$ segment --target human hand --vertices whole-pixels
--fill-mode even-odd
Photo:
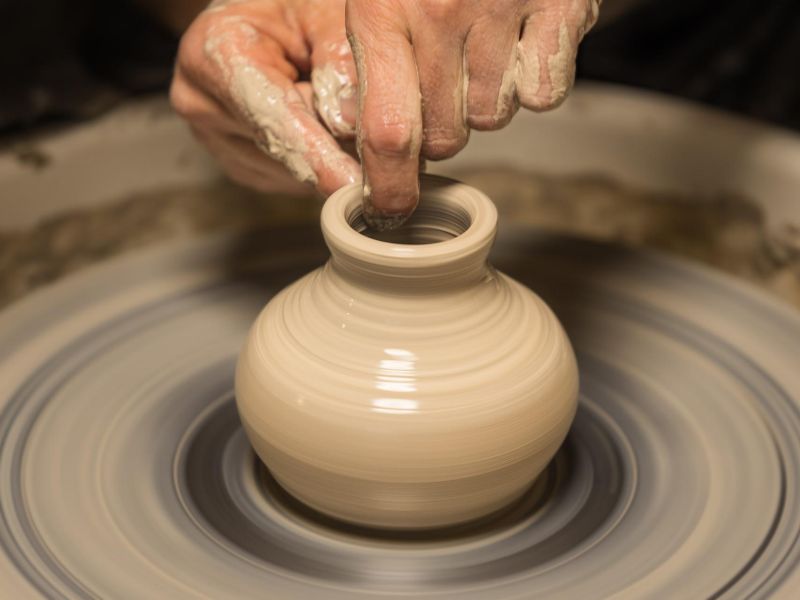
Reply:
[[[259,190],[306,194],[312,184],[322,195],[328,195],[340,187],[361,180],[361,170],[356,160],[342,149],[336,138],[345,140],[353,138],[356,106],[355,69],[345,32],[343,0],[231,0],[213,2],[192,24],[182,38],[170,94],[173,106],[189,123],[196,137],[202,141],[234,180]],[[310,72],[311,83],[301,77]]]
[[[507,124],[520,104],[537,111],[555,107],[562,101],[572,84],[577,44],[596,19],[598,0],[346,0],[350,43],[358,52],[359,90],[358,144],[365,177],[366,216],[377,226],[391,226],[412,212],[418,198],[418,172],[420,160],[447,158],[465,146],[470,129],[497,129]],[[182,41],[171,92],[172,102],[233,178],[249,186],[268,191],[306,191],[295,180],[312,183],[325,195],[362,177],[358,165],[335,141],[352,137],[355,117],[355,66],[344,35],[344,0],[230,0],[214,2],[192,25]],[[300,79],[310,70],[311,84]]]
[[[470,129],[493,130],[506,126],[520,105],[535,111],[551,109],[562,103],[573,83],[577,45],[597,19],[600,0],[347,0],[346,25],[358,68],[359,94],[358,145],[364,173],[365,214],[374,226],[388,228],[403,220],[415,208],[419,195],[418,172],[421,157],[435,160],[453,156],[466,145]]]

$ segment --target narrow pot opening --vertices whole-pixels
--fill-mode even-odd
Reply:
[[[337,269],[359,277],[380,278],[407,286],[412,281],[428,288],[444,277],[467,279],[480,276],[485,267],[496,229],[497,213],[490,199],[478,190],[443,177],[425,175],[421,177],[421,198],[418,208],[404,225],[393,231],[379,232],[369,228],[362,211],[363,193],[360,184],[353,184],[336,191],[326,202],[321,213],[321,228]]]
[[[353,208],[345,218],[352,229],[365,236],[380,241],[395,244],[418,245],[435,244],[456,238],[468,230],[472,223],[472,219],[466,209],[454,203],[442,202],[435,199],[427,199],[422,201],[410,218],[399,228],[387,231],[379,231],[369,227],[364,218],[363,210],[360,205]]]

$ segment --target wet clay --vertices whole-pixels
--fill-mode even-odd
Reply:
[[[332,133],[339,135],[350,135],[354,133],[354,127],[342,117],[342,101],[354,97],[356,92],[355,84],[332,65],[324,65],[326,66],[312,70],[312,86],[314,90],[315,108],[325,124]]]
[[[316,175],[305,157],[309,151],[296,118],[288,104],[303,105],[301,95],[293,89],[285,89],[271,82],[262,70],[252,64],[242,51],[247,45],[255,42],[257,34],[254,28],[241,17],[231,16],[223,19],[217,27],[219,32],[211,31],[204,47],[205,53],[219,68],[234,101],[258,134],[256,141],[268,155],[282,162],[299,181],[314,184],[318,181]]]
[[[333,257],[327,264],[283,290],[264,309],[255,322],[238,362],[236,378],[237,405],[250,441],[277,481],[302,502],[328,515],[357,524],[398,529],[443,527],[483,517],[505,507],[523,494],[549,462],[563,440],[575,414],[578,378],[574,355],[562,327],[550,309],[533,292],[495,270],[486,262],[496,229],[496,211],[488,197],[472,188],[441,177],[423,176],[420,207],[403,228],[381,236],[365,230],[359,184],[340,189],[326,201],[320,225]]]

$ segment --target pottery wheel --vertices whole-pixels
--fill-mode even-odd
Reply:
[[[344,526],[306,509],[280,490],[251,452],[238,421],[233,399],[233,364],[254,315],[276,291],[327,257],[315,230],[298,228],[246,238],[216,238],[156,247],[88,269],[35,294],[0,314],[0,589],[2,597],[207,598],[346,598],[382,596],[455,598],[776,597],[800,588],[800,319],[796,312],[727,277],[683,262],[603,245],[518,232],[501,236],[494,253],[495,265],[533,288],[549,302],[571,335],[581,369],[580,407],[573,429],[554,462],[519,503],[488,520],[436,532],[395,534]]]

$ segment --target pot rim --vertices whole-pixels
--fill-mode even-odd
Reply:
[[[440,210],[451,214],[455,217],[459,214],[468,216],[469,224],[459,235],[443,241],[421,244],[405,244],[374,239],[356,230],[351,223],[362,210],[363,195],[361,183],[352,184],[338,190],[327,199],[321,213],[321,226],[323,235],[332,253],[379,266],[419,268],[439,266],[477,254],[485,255],[494,241],[497,227],[497,210],[490,198],[477,189],[452,179],[423,173],[420,177],[420,206],[427,203],[437,203]]]

